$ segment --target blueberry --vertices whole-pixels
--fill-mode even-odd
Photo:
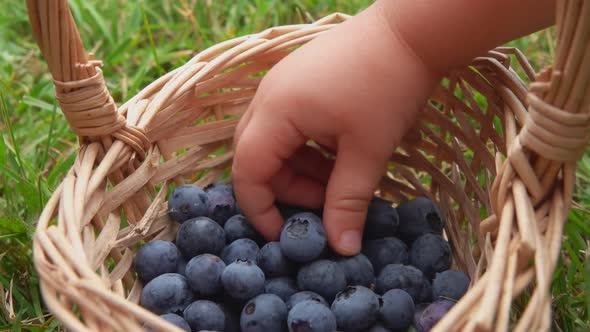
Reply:
[[[421,271],[412,266],[399,264],[391,264],[384,267],[377,277],[376,289],[378,294],[383,294],[392,289],[401,289],[407,292],[412,298],[415,303],[420,303],[420,298],[421,298],[424,286],[424,281],[425,277]]]
[[[239,259],[242,260],[250,260],[255,261],[258,255],[259,249],[258,245],[254,241],[250,239],[243,238],[236,240],[225,247],[222,252],[221,257],[226,264],[230,264]]]
[[[413,299],[406,291],[399,289],[391,289],[382,295],[382,304],[380,314],[381,319],[387,327],[393,330],[400,330],[405,331],[412,323],[414,315],[415,307]]]
[[[430,302],[428,303],[422,303],[415,305],[415,310],[413,320],[413,324],[415,328],[418,332],[422,331],[420,324],[420,319],[422,314],[425,309],[429,306]]]
[[[391,264],[407,264],[408,260],[408,248],[406,244],[397,238],[393,237],[387,237],[387,238],[365,241],[362,248],[362,252],[370,261],[373,267],[375,274],[379,273],[384,266]]]
[[[159,317],[169,322],[183,330],[187,332],[191,332],[191,329],[189,325],[184,318],[176,314],[170,313],[162,315]],[[143,327],[145,328],[147,332],[156,332],[156,330],[146,325]]]
[[[346,277],[343,271],[337,263],[329,260],[320,259],[312,262],[305,265],[300,268],[297,274],[297,282],[300,290],[307,290],[315,292],[320,295],[330,303],[338,293],[346,288]]]
[[[281,247],[279,242],[269,242],[260,249],[257,258],[257,264],[263,271],[267,277],[276,277],[287,276],[293,273],[295,269],[295,264],[288,259],[282,252]]]
[[[219,305],[214,302],[207,300],[197,300],[189,305],[184,311],[184,317],[191,327],[192,331],[201,331],[205,330],[214,331],[224,331],[225,327],[225,314]]]
[[[374,286],[375,280],[375,276],[373,267],[371,263],[367,257],[363,254],[359,254],[351,257],[342,257],[337,261],[340,266],[344,272],[347,280],[347,285],[354,286],[359,285],[371,288]]]
[[[384,326],[383,323],[379,322],[376,323],[376,324],[371,327],[368,331],[369,332],[391,332],[393,331],[389,329]]]
[[[254,241],[258,244],[260,244],[265,241],[263,241],[263,237],[259,234],[242,214],[236,214],[228,219],[224,225],[225,236],[226,238],[226,243],[230,243],[238,239],[244,238],[248,238]]]
[[[307,300],[308,301],[303,301],[294,306],[288,313],[288,324],[289,332],[333,332],[337,330],[337,326],[336,319],[332,311],[325,305],[315,301]]]
[[[176,238],[176,244],[186,259],[190,259],[201,254],[208,253],[216,255],[220,254],[225,244],[225,237],[223,229],[215,222],[209,218],[205,217],[198,217],[184,222],[179,228]]]
[[[283,254],[291,260],[295,262],[302,263],[310,262],[318,258],[324,250],[327,244],[326,234],[322,224],[322,220],[317,215],[307,212],[302,213],[298,213],[294,215],[286,221],[280,235],[280,243]]]
[[[146,284],[141,293],[140,300],[140,305],[158,315],[169,313],[176,313],[182,311],[185,307],[191,303],[193,299],[193,295],[184,276],[174,273],[166,273],[155,278]]]
[[[212,183],[204,188],[208,198],[208,216],[223,226],[230,217],[236,214],[236,199],[235,199],[232,187],[226,184],[220,183]]]
[[[243,332],[256,332],[277,331],[275,332],[287,331],[287,318],[288,312],[285,303],[277,296],[273,294],[260,294],[249,301],[244,307],[241,313],[240,320],[240,325]]]
[[[190,219],[198,217],[206,216],[208,212],[208,197],[204,190],[195,185],[190,184],[188,185],[183,185],[176,188],[171,194],[168,201],[168,216],[173,220],[177,222],[182,223]]]
[[[391,202],[374,196],[369,205],[363,234],[364,239],[377,239],[395,236],[399,223],[399,217],[396,209],[393,207]]]
[[[171,273],[176,272],[179,259],[181,255],[180,252],[172,242],[160,240],[152,240],[142,246],[137,253],[134,259],[134,267],[140,279],[144,284],[150,281],[156,277],[165,273]]]
[[[447,270],[451,267],[452,259],[450,247],[448,243],[442,236],[435,234],[424,234],[416,239],[413,243],[410,249],[409,260],[410,264],[421,270],[428,278],[433,278],[435,273]]]
[[[363,286],[350,286],[338,294],[332,304],[331,309],[336,318],[339,331],[349,332],[365,331],[377,321],[379,314],[380,305],[378,296],[371,290]]]
[[[217,256],[210,254],[202,254],[193,258],[188,262],[185,270],[188,283],[192,290],[200,297],[205,297],[212,296],[219,293],[222,289],[221,276],[227,265]]]
[[[401,239],[410,244],[417,238],[425,233],[442,234],[444,220],[435,202],[428,198],[424,197],[418,197],[398,205],[396,209],[399,216],[400,223],[398,229]]]
[[[278,278],[267,279],[265,283],[265,293],[275,294],[281,298],[286,303],[292,295],[298,292],[298,289],[296,281],[290,277],[276,277]]]
[[[470,282],[469,278],[464,272],[452,270],[447,270],[436,274],[432,286],[434,299],[445,298],[452,299],[457,301],[461,299],[463,295],[467,292]]]
[[[236,261],[228,265],[222,274],[222,283],[225,290],[230,296],[237,299],[246,300],[251,298],[264,292],[265,282],[265,276],[261,269],[252,261],[235,260]]]
[[[455,302],[447,300],[442,299],[434,302],[428,305],[424,310],[421,315],[419,322],[418,332],[427,332],[431,330],[442,318],[445,314],[451,310],[455,303]]]
[[[300,291],[296,293],[292,295],[291,295],[286,304],[289,311],[296,305],[301,302],[306,301],[313,301],[317,302],[326,306],[330,306],[329,305],[325,299],[320,295],[314,292],[310,291]]]

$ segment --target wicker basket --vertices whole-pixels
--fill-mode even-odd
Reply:
[[[172,239],[177,226],[166,217],[166,197],[171,184],[190,182],[204,185],[222,177],[229,170],[233,155],[231,141],[238,118],[246,109],[260,81],[260,76],[297,46],[302,45],[349,18],[336,13],[311,24],[284,26],[226,41],[199,53],[184,65],[158,79],[118,108],[107,90],[99,62],[87,56],[66,1],[27,0],[33,31],[53,77],[58,101],[75,134],[79,135],[80,147],[75,163],[51,198],[40,217],[34,241],[34,261],[40,275],[42,294],[50,310],[67,328],[76,331],[140,331],[144,322],[163,331],[180,331],[173,326],[137,305],[141,288],[132,271],[132,259],[142,239]],[[558,48],[553,67],[536,74],[518,49],[498,48],[472,60],[471,66],[450,73],[423,111],[415,130],[392,155],[389,171],[380,182],[380,193],[398,202],[420,194],[437,200],[446,218],[445,231],[453,250],[456,268],[466,271],[473,281],[468,293],[437,326],[435,331],[549,331],[551,316],[550,282],[560,251],[563,226],[571,204],[576,163],[583,153],[588,137],[590,93],[590,19],[590,1],[560,1],[557,7]],[[518,316],[510,312],[516,298],[527,305]],[[526,74],[522,80],[512,66],[515,61]],[[225,153],[213,153],[224,146]]]

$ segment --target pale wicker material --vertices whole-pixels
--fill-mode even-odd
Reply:
[[[144,322],[165,332],[179,330],[137,305],[141,288],[132,271],[132,259],[140,241],[153,238],[172,239],[177,226],[166,217],[167,184],[193,182],[204,185],[217,179],[229,169],[233,155],[231,141],[239,115],[244,112],[258,87],[260,76],[297,46],[302,45],[350,17],[336,13],[311,24],[284,26],[223,42],[196,55],[184,65],[158,79],[117,109],[108,92],[99,67],[101,63],[86,55],[66,1],[27,0],[33,31],[55,81],[56,95],[73,131],[80,136],[80,149],[74,165],[44,208],[34,240],[34,260],[40,275],[43,296],[52,313],[72,331],[139,331]],[[512,48],[497,48],[472,61],[472,66],[453,72],[432,96],[432,102],[422,111],[421,120],[392,157],[390,171],[382,178],[380,193],[398,202],[418,194],[436,198],[446,218],[445,231],[453,249],[456,267],[468,273],[474,281],[468,293],[439,324],[435,331],[544,331],[550,328],[551,310],[550,281],[559,255],[563,226],[571,204],[576,164],[588,139],[590,87],[590,19],[590,1],[558,1],[558,49],[553,70],[547,69],[536,75],[521,53]],[[527,289],[531,295],[521,316],[511,317],[512,303]],[[528,79],[523,82],[512,68],[511,54],[515,54]],[[212,154],[223,146],[226,152]]]

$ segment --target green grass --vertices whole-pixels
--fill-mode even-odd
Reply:
[[[77,143],[55,101],[51,79],[30,30],[24,1],[6,0],[0,15],[0,324],[0,330],[56,331],[60,329],[59,322],[51,318],[44,307],[38,289],[38,278],[32,264],[30,240],[38,217],[46,201],[74,161]],[[117,102],[125,101],[162,74],[182,64],[199,51],[224,40],[278,25],[306,22],[336,11],[354,14],[373,1],[367,0],[246,0],[223,1],[219,0],[113,1],[93,1],[71,0],[70,5],[87,49],[107,64],[103,68],[111,93]],[[590,205],[590,155],[580,161],[576,205],[565,228],[565,240],[559,266],[553,284],[555,330],[578,331],[586,328],[590,315],[590,262],[587,252],[590,230],[589,214],[586,210]],[[524,51],[532,60],[535,70],[550,63],[554,43],[545,31],[510,43]]]

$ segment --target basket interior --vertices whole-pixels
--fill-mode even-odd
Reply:
[[[504,130],[506,119],[504,112],[505,98],[525,104],[526,87],[518,74],[510,67],[514,59],[500,52],[491,52],[489,58],[483,59],[477,65],[455,72],[443,81],[423,110],[414,128],[399,148],[393,151],[387,172],[383,177],[376,194],[397,204],[415,196],[427,196],[437,201],[446,218],[445,231],[453,249],[455,267],[464,271],[476,279],[486,264],[480,261],[486,237],[481,224],[493,211],[490,195],[497,167],[505,157],[507,146]],[[159,168],[138,194],[122,203],[121,209],[114,209],[127,225],[119,233],[116,242],[120,248],[135,249],[135,243],[154,238],[173,240],[177,227],[167,219],[165,199],[174,186],[186,183],[194,183],[203,186],[215,181],[231,181],[230,169],[233,154],[232,136],[239,117],[247,108],[264,73],[286,53],[281,51],[249,59],[228,68],[199,83],[195,87],[163,103],[154,119],[154,136],[158,138],[156,148],[152,152],[154,162],[159,162]],[[517,82],[522,93],[519,97],[507,89],[508,96],[502,96],[495,87]],[[151,205],[156,211],[149,220],[144,214],[154,200],[158,205]],[[491,232],[489,241],[495,239],[493,225],[484,222],[485,231]],[[521,125],[512,118],[512,130],[516,132]],[[498,70],[509,76],[510,83],[498,74]],[[138,236],[137,227],[147,232]],[[169,117],[165,114],[168,109],[175,113]]]

